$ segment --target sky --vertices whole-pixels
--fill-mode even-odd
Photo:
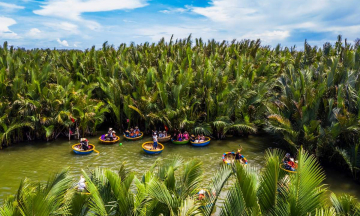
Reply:
[[[87,49],[94,45],[99,49],[105,41],[117,47],[122,43],[129,44],[133,42],[139,44],[146,42],[157,42],[164,37],[168,42],[172,34],[177,39],[187,38],[191,33],[193,38],[201,38],[205,41],[213,39],[220,41],[226,40],[261,39],[263,45],[269,45],[274,47],[278,44],[285,46],[291,46],[295,45],[301,49],[305,39],[312,45],[322,46],[325,42],[334,42],[339,34],[351,42],[360,37],[360,5],[358,0],[0,0],[0,45],[5,41],[16,47],[34,48]]]

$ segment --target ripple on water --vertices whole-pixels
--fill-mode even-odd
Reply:
[[[94,153],[90,155],[75,155],[71,148],[75,141],[61,140],[46,143],[44,142],[35,142],[19,144],[0,151],[1,164],[0,165],[0,200],[15,192],[20,182],[23,178],[27,177],[33,180],[44,181],[53,173],[62,169],[69,167],[71,175],[78,176],[81,174],[81,169],[88,170],[98,166],[114,169],[118,169],[121,166],[122,162],[126,162],[126,167],[135,172],[138,178],[154,163],[157,158],[170,159],[175,155],[180,155],[187,161],[192,158],[196,158],[202,161],[204,165],[204,171],[207,176],[212,176],[215,171],[221,166],[222,162],[221,158],[223,153],[229,151],[236,151],[240,144],[243,148],[242,152],[248,160],[250,165],[260,167],[263,162],[264,150],[271,145],[268,137],[252,137],[241,139],[232,138],[225,141],[216,141],[212,140],[209,146],[203,147],[194,147],[190,145],[175,145],[169,142],[164,144],[166,149],[159,155],[149,155],[144,153],[141,147],[142,142],[150,140],[150,138],[145,138],[139,141],[131,141],[121,140],[119,143],[112,145],[102,145],[98,143],[97,136],[89,139],[91,143],[95,144],[99,154]],[[338,183],[330,186],[333,188],[340,187]],[[354,187],[344,186],[350,190],[354,190]],[[225,193],[220,195],[223,200]],[[119,146],[120,142],[124,144]],[[229,183],[226,187],[228,189]]]

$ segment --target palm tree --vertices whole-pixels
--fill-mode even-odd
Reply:
[[[220,215],[312,215],[316,215],[320,209],[327,209],[327,190],[324,184],[322,183],[325,178],[324,172],[313,155],[309,155],[306,151],[300,149],[297,156],[298,166],[297,173],[289,174],[279,168],[283,154],[280,150],[266,151],[265,165],[260,171],[250,167],[246,167],[238,163],[233,166],[234,172],[235,182],[229,191]]]
[[[11,197],[5,201],[4,207],[0,208],[0,211],[4,216],[19,215],[66,215],[69,213],[70,199],[73,193],[68,191],[72,184],[72,180],[69,176],[68,170],[64,170],[49,178],[49,180],[44,184],[34,184],[27,180],[22,181],[17,192],[15,196]]]

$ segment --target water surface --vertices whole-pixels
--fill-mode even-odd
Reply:
[[[175,153],[181,156],[186,160],[193,158],[197,158],[203,161],[205,173],[210,178],[215,171],[219,168],[222,162],[221,158],[223,153],[229,151],[235,151],[240,145],[244,148],[242,152],[248,160],[249,164],[262,166],[265,149],[271,147],[271,141],[268,137],[254,136],[247,138],[233,138],[222,141],[211,141],[210,145],[205,147],[194,147],[190,145],[176,145],[169,142],[165,143],[165,149],[161,155],[148,155],[143,152],[141,145],[144,141],[150,140],[150,136],[138,141],[130,141],[122,140],[116,144],[112,145],[103,145],[99,143],[97,137],[89,138],[90,142],[96,145],[96,149],[101,152],[98,156],[94,153],[87,155],[75,155],[72,151],[71,147],[76,141],[70,141],[63,139],[50,142],[32,142],[19,144],[0,151],[0,201],[10,194],[14,194],[19,185],[20,181],[26,177],[36,181],[44,181],[53,173],[69,166],[72,175],[80,175],[81,169],[90,169],[97,166],[115,169],[119,167],[122,162],[126,162],[128,168],[136,172],[138,177],[151,166],[156,159],[160,157],[166,159],[171,158]],[[325,183],[329,184],[330,189],[337,193],[347,192],[360,198],[360,189],[352,180],[332,170],[329,174]],[[121,147],[118,143],[122,143]]]

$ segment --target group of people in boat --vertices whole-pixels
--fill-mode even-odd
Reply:
[[[125,136],[127,137],[134,138],[141,136],[141,134],[140,129],[136,126],[134,130],[134,128],[130,128],[130,130],[126,130],[125,132]]]
[[[175,141],[180,141],[189,140],[190,137],[188,132],[186,130],[183,134],[181,131],[178,131],[174,132],[174,134],[172,138]]]
[[[105,133],[105,140],[108,141],[113,141],[116,137],[116,132],[111,128],[110,127],[108,131],[106,135]]]
[[[160,138],[164,138],[168,136],[167,132],[165,131],[161,132],[163,131],[160,131],[158,137]]]
[[[81,138],[80,141],[80,145],[76,146],[82,151],[86,151],[92,148],[91,147],[90,145],[89,147],[89,141],[85,138]]]
[[[286,153],[286,154],[282,161],[283,163],[284,170],[285,169],[291,171],[296,171],[297,167],[297,164],[293,157],[291,157],[290,153]]]
[[[203,142],[207,139],[206,138],[202,133],[200,136],[200,134],[197,136],[191,135],[191,139],[189,139],[193,142],[198,143]]]

